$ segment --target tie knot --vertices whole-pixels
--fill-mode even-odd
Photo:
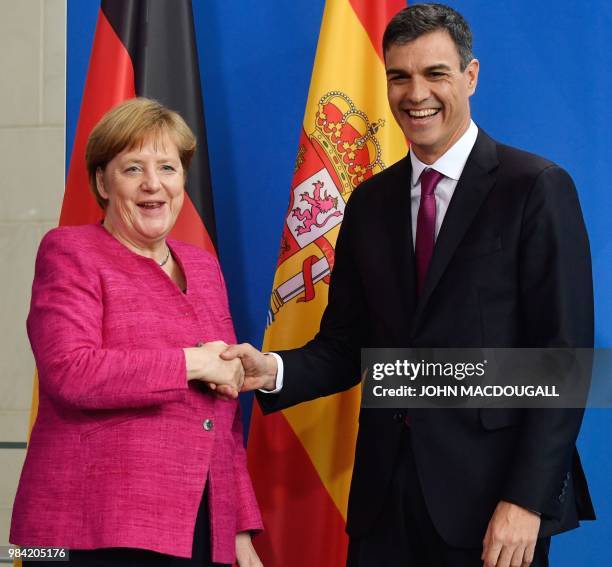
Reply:
[[[443,178],[443,174],[433,169],[426,169],[421,175],[421,193],[428,196],[432,195],[438,183]]]

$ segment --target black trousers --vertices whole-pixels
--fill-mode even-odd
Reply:
[[[109,548],[90,550],[69,550],[70,561],[57,563],[58,567],[226,567],[227,564],[211,563],[210,536],[210,525],[208,513],[207,490],[205,490],[198,512],[194,533],[192,555],[190,559],[177,557],[142,549],[122,548]],[[37,561],[23,561],[23,567],[49,567],[50,563]]]
[[[481,559],[482,548],[465,549],[451,547],[441,538],[431,520],[422,493],[410,440],[409,427],[406,430],[391,487],[379,518],[375,523],[374,530],[364,538],[350,538],[347,563],[347,567],[482,567],[483,563]],[[548,567],[548,552],[551,538],[538,539],[533,562],[530,567]]]

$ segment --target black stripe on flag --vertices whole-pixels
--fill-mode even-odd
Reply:
[[[101,9],[129,53],[134,69],[136,95],[155,99],[181,114],[197,137],[198,145],[187,179],[187,192],[202,220],[216,248],[216,230],[203,106],[191,0],[102,0]]]

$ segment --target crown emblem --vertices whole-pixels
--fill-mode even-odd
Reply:
[[[384,125],[384,120],[380,119],[374,123],[370,122],[366,114],[359,110],[347,95],[339,91],[333,91],[324,95],[319,101],[316,114],[315,130],[310,135],[311,139],[316,140],[326,155],[340,183],[340,192],[345,200],[349,198],[351,192],[363,181],[385,168],[381,155],[381,149],[376,134]]]

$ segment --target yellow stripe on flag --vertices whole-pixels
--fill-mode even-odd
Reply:
[[[339,180],[337,198],[346,202],[357,183],[354,178],[346,182],[346,168],[341,167],[342,157],[334,150],[338,142],[320,125],[323,101],[331,105],[326,108],[338,113],[337,132],[348,122],[363,139],[353,146],[368,148],[371,165],[377,160],[386,167],[404,157],[407,149],[405,138],[395,122],[388,106],[384,65],[373,47],[369,37],[348,0],[328,0],[325,7],[303,125],[309,144],[301,143],[292,190],[298,186],[304,188],[294,192],[292,207],[300,206],[300,195],[318,180],[326,179],[322,195],[331,194],[330,179]],[[360,397],[359,387],[349,391],[285,410],[284,415],[309,456],[325,488],[345,520],[358,424]],[[306,222],[301,226],[289,212],[281,249],[281,257],[274,281],[272,303],[274,318],[265,335],[263,348],[267,351],[282,350],[301,346],[316,334],[323,310],[327,302],[328,286],[324,278],[314,283],[314,297],[305,299],[306,289],[291,298],[290,292],[310,275],[316,277],[316,270],[303,266],[312,255],[320,264],[326,262],[320,240],[305,238]],[[329,174],[309,176],[299,170],[302,166],[316,172],[315,154]],[[322,235],[331,247],[335,246],[339,228],[338,223]],[[335,219],[327,218],[322,211],[317,218],[320,224]],[[342,138],[348,144],[353,139],[343,131]],[[374,165],[372,172],[377,174],[383,165]],[[292,245],[296,250],[283,256],[283,249],[291,250]],[[374,136],[367,137],[369,126],[375,132]]]
[[[372,123],[382,119],[384,124],[377,133],[382,152],[382,160],[387,165],[395,163],[406,155],[407,147],[406,140],[394,119],[388,104],[386,92],[386,77],[383,63],[373,48],[366,31],[359,21],[348,0],[328,0],[326,3],[304,119],[305,130],[314,122],[318,102],[323,94],[333,91],[345,92],[352,100],[357,108],[365,113]]]

